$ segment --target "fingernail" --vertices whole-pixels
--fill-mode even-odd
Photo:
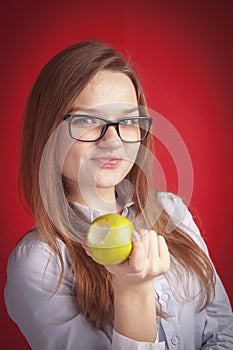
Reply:
[[[148,230],[144,229],[142,229],[141,232],[141,236],[143,236],[147,234],[148,234]]]
[[[136,231],[134,231],[132,237],[133,241],[139,241],[140,240],[140,236],[138,232]]]

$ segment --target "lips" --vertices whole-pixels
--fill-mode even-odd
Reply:
[[[108,167],[110,168],[118,166],[119,164],[122,160],[122,158],[109,158],[103,157],[99,157],[97,158],[92,158],[93,161],[100,165],[100,167]]]

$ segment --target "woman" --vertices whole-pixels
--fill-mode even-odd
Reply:
[[[35,217],[35,227],[23,237],[9,258],[8,267],[8,278],[5,290],[5,299],[9,315],[17,324],[33,349],[80,349],[97,350],[118,349],[233,349],[233,320],[229,300],[208,256],[207,248],[190,214],[180,198],[172,194],[151,191],[151,155],[153,151],[153,139],[150,133],[151,120],[148,116],[144,94],[138,78],[127,60],[112,48],[99,41],[88,41],[68,48],[57,55],[45,66],[35,83],[26,105],[22,136],[22,155],[20,171],[20,179],[25,198]],[[127,217],[134,223],[135,228],[132,251],[129,258],[121,264],[108,266],[99,265],[91,258],[85,240],[87,230],[91,220],[107,212],[115,212]],[[167,229],[173,222],[172,231]]]

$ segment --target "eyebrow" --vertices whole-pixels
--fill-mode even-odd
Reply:
[[[97,115],[102,113],[102,111],[100,109],[96,108],[91,108],[87,107],[87,108],[79,106],[77,106],[73,108],[69,111],[70,114],[82,111],[86,113],[92,113],[97,114]],[[136,106],[132,108],[125,108],[120,111],[122,113],[131,113],[139,110],[139,108],[140,107]]]

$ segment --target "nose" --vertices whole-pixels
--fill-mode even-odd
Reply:
[[[99,146],[107,148],[117,148],[121,146],[122,142],[120,138],[116,129],[116,126],[112,125],[110,125],[106,131],[104,135],[99,141]]]

